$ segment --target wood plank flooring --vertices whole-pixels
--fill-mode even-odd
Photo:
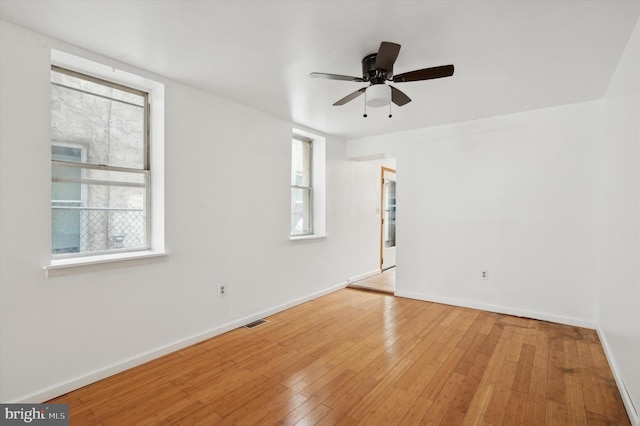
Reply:
[[[50,401],[70,404],[71,425],[116,425],[313,424],[409,425],[413,424],[472,425],[495,425],[630,424],[596,333],[592,330],[349,289],[344,289],[267,318],[270,322],[253,329],[240,328],[111,377]]]
[[[395,294],[396,268],[394,267],[383,272],[363,279],[349,284],[349,288],[361,289],[362,290],[374,291],[387,294]]]

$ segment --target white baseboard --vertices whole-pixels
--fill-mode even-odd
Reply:
[[[621,375],[620,374],[615,358],[607,340],[606,335],[602,329],[598,326],[596,329],[601,343],[603,347],[606,357],[613,374],[617,386],[629,418],[631,424],[635,426],[640,426],[640,415],[636,410],[636,408],[632,402],[630,395],[629,395]]]
[[[542,312],[524,310],[505,306],[482,303],[468,300],[429,295],[418,293],[408,292],[396,289],[395,296],[403,297],[425,301],[440,303],[450,305],[463,307],[504,314],[534,319],[592,329],[596,329],[595,322],[570,317],[566,317]]]
[[[7,402],[8,403],[41,403],[126,370],[173,352],[227,332],[259,319],[269,316],[347,287],[346,282],[334,286],[288,302],[281,305],[246,316],[198,334],[180,340],[167,345],[94,371],[71,380]]]
[[[348,284],[350,284],[364,279],[381,273],[381,269],[378,269],[358,275],[348,278]]]

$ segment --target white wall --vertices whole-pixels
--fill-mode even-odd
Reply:
[[[399,170],[397,225],[397,271],[396,294],[419,299],[438,301],[578,325],[594,326],[596,306],[596,239],[598,183],[598,134],[599,102],[590,102],[352,141],[347,146],[348,158],[386,153],[397,158]],[[489,269],[489,281],[479,280],[482,269]]]
[[[354,266],[345,252],[352,247],[348,211],[352,195],[341,179],[351,175],[351,163],[345,160],[345,141],[327,137],[327,239],[295,244],[289,243],[289,192],[291,123],[186,86],[74,48],[2,21],[0,25],[0,192],[0,339],[0,401],[40,401],[176,348],[239,325],[243,321],[344,286]],[[47,278],[41,268],[49,262],[50,240],[49,72],[51,47],[77,54],[156,79],[165,84],[166,122],[165,128],[166,246],[170,254],[167,259],[125,268],[114,268]],[[228,297],[217,298],[217,283],[227,284]]]
[[[599,332],[610,361],[618,375],[617,379],[628,412],[635,414],[635,423],[640,425],[640,417],[636,410],[640,410],[640,312],[640,66],[640,20],[629,41],[611,82],[603,102],[602,178],[600,268],[598,279],[598,309],[597,316]],[[631,400],[637,409],[632,408]]]

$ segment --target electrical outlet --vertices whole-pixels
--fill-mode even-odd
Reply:
[[[227,290],[225,285],[223,284],[219,284],[218,287],[218,293],[219,297],[223,297],[226,296],[226,290]]]
[[[488,270],[481,270],[480,277],[481,280],[488,280],[489,278]]]

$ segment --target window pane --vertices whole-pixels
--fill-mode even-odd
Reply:
[[[312,146],[311,142],[293,139],[292,144],[292,166],[291,185],[307,186],[311,186],[311,150]]]
[[[134,94],[54,71],[51,71],[51,135],[53,144],[67,143],[81,144],[87,148],[85,158],[75,158],[66,160],[122,167],[143,169],[145,165],[145,119],[144,96]]]
[[[396,182],[394,181],[385,179],[384,186],[385,184],[384,205],[384,224],[383,228],[384,234],[384,248],[396,247],[396,234],[395,230],[396,224]]]
[[[74,200],[52,199],[52,254],[101,252],[113,250],[142,249],[147,248],[146,209],[147,179],[145,173],[116,172],[55,165],[52,168],[52,192],[56,193],[56,187],[63,185],[76,188],[74,194],[81,194]]]
[[[311,189],[305,188],[291,188],[291,235],[304,235],[311,234],[312,231],[311,226]]]
[[[81,201],[80,187],[78,184],[60,181],[62,182],[57,182],[52,185],[52,200],[57,202],[70,201]],[[78,148],[58,146],[52,146],[52,159],[60,161],[80,162],[82,158],[82,149]],[[54,167],[53,174],[69,179],[79,179],[81,176],[81,170],[78,168],[69,168],[61,169]]]

